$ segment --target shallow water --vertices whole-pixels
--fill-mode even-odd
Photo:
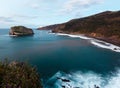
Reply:
[[[102,88],[120,88],[118,87],[112,87],[113,80],[118,79],[115,85],[117,86],[119,82],[120,84],[120,80],[118,80],[120,78],[119,74],[120,60],[120,53],[118,52],[112,51],[111,49],[101,48],[95,45],[95,47],[91,42],[91,40],[87,39],[81,39],[80,37],[61,35],[47,33],[50,31],[44,31],[34,30],[35,34],[34,36],[22,37],[10,37],[8,34],[8,29],[0,29],[0,56],[1,60],[5,58],[7,58],[10,60],[15,60],[26,61],[33,65],[35,65],[41,75],[43,81],[45,85],[45,87],[57,88],[61,88],[61,85],[65,83],[63,81],[63,83],[58,79],[54,78],[57,77],[54,75],[59,74],[59,75],[61,79],[61,74],[66,77],[70,76],[71,81],[70,85],[72,86],[76,85],[76,87],[81,86],[80,88],[92,88],[95,84],[101,87]],[[86,77],[93,81],[88,82],[87,81],[85,77]],[[82,84],[78,84],[80,82],[84,83],[83,87],[82,86]],[[55,80],[51,80],[50,81],[51,77],[56,79]],[[100,83],[96,83],[94,80],[96,80]],[[119,76],[113,76],[113,74],[116,75],[116,74]],[[91,76],[95,79],[92,80]],[[81,78],[77,77],[79,76],[83,78]],[[90,87],[85,86],[90,85]],[[66,83],[64,84],[68,86]],[[71,87],[67,87],[65,88],[69,88]],[[106,82],[107,79],[107,83]]]

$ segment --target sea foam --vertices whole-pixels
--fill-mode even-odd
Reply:
[[[107,43],[103,41],[95,40],[91,40],[91,43],[96,46],[103,48],[112,50],[116,52],[120,52],[120,47],[117,46],[109,43]]]
[[[92,39],[83,35],[77,35],[69,34],[59,33],[55,33],[58,35],[67,36],[75,38],[88,39]]]
[[[85,73],[79,71],[77,72],[73,72],[68,74],[60,71],[55,74],[54,76],[49,79],[45,87],[46,88],[98,88],[96,87],[103,88],[120,88],[120,70],[118,71],[112,75],[110,76],[111,75],[104,77],[103,77],[99,74],[93,72],[89,72]]]
[[[91,44],[92,44],[98,47],[108,49],[116,52],[120,52],[120,47],[110,43],[105,42],[101,40],[99,40],[92,38],[87,37],[83,35],[78,35],[68,34],[60,33],[56,33],[56,35],[63,36],[68,36],[74,38],[79,38],[89,40]]]

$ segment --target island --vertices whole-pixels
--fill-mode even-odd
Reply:
[[[15,27],[11,27],[9,34],[9,35],[18,36],[27,36],[35,34],[34,33],[32,29],[22,26],[13,26]]]
[[[105,41],[116,45],[120,46],[120,11],[107,11],[103,12],[93,15],[86,17],[81,18],[73,19],[65,23],[53,25],[48,26],[44,27],[39,27],[38,30],[52,29],[51,30],[53,31],[51,32],[58,33],[74,34],[80,34],[90,37]]]

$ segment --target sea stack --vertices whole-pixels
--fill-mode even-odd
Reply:
[[[9,34],[9,35],[22,36],[27,36],[35,34],[34,33],[32,29],[30,28],[29,28],[22,26],[15,26],[11,27]]]

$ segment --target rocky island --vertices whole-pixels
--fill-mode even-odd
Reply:
[[[68,21],[68,22],[56,25],[52,25],[44,27],[38,28],[38,30],[51,29],[52,31],[52,32],[72,34],[82,34],[86,36],[95,38],[106,41],[107,42],[120,46],[120,11],[106,11],[101,13],[100,13],[90,16],[82,18],[75,19]]]
[[[10,35],[20,36],[24,36],[33,35],[34,33],[32,29],[22,26],[13,26],[15,27],[11,27],[9,34]]]

